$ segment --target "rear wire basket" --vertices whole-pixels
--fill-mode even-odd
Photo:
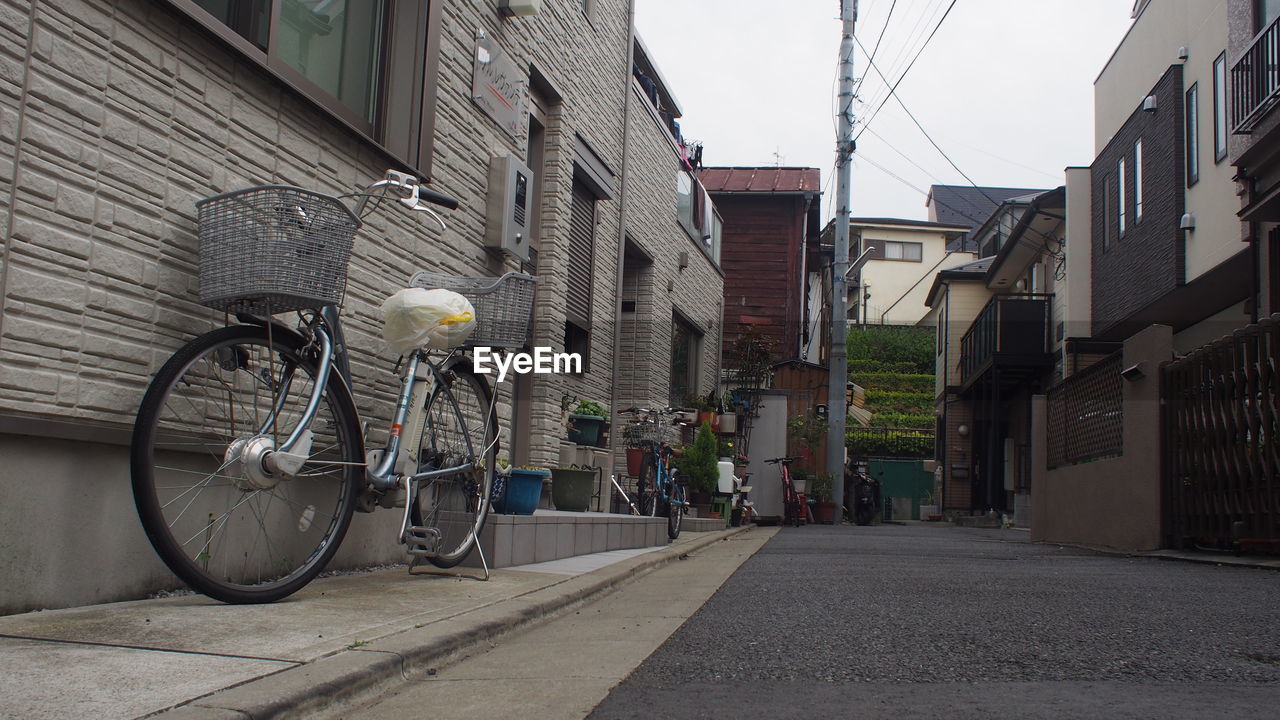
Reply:
[[[200,303],[209,307],[234,313],[273,314],[341,304],[354,235],[362,223],[343,203],[334,197],[291,186],[258,186],[226,193],[196,202],[198,215]]]
[[[498,278],[488,277],[461,277],[436,274],[423,271],[415,274],[409,281],[410,287],[451,290],[464,296],[473,305],[477,325],[462,347],[522,348],[528,340],[536,280],[534,276],[521,273],[508,273]]]

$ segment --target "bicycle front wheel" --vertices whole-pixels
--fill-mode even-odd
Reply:
[[[437,382],[426,402],[426,419],[419,443],[419,472],[464,467],[471,464],[471,469],[448,474],[422,482],[411,510],[411,520],[415,526],[433,529],[432,536],[435,546],[427,557],[436,567],[447,568],[456,566],[468,555],[482,529],[488,513],[498,451],[498,425],[491,392],[486,382],[467,368],[456,364],[443,372],[444,382]]]
[[[131,472],[135,501],[146,535],[168,567],[194,590],[228,603],[272,602],[297,591],[320,572],[336,551],[348,527],[363,469],[356,412],[334,372],[310,427],[310,442],[299,442],[293,452],[306,451],[300,468],[287,475],[266,470],[262,459],[284,441],[299,422],[315,387],[317,366],[310,347],[296,334],[249,325],[220,328],[194,339],[166,362],[146,392],[133,429]]]
[[[671,485],[671,498],[668,504],[668,537],[672,540],[677,539],[680,533],[682,517],[685,511],[685,490],[684,486],[673,481]]]
[[[656,482],[656,468],[652,455],[646,453],[642,462],[641,468],[637,483],[638,507],[641,516],[656,517],[658,506],[658,492]]]

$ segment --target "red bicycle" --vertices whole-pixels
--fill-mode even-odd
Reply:
[[[784,517],[784,524],[791,524],[796,527],[800,527],[803,517],[799,496],[789,475],[789,465],[793,462],[802,458],[796,456],[781,457],[765,460],[766,463],[775,464],[780,464],[781,478],[783,489]]]

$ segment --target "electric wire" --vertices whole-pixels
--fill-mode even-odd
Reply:
[[[896,89],[909,73],[922,53],[944,22],[958,0],[951,0],[950,4],[941,18],[906,68],[889,90],[889,96],[894,96]],[[885,98],[866,121],[862,124],[862,129],[854,138],[855,143],[860,136],[873,121],[890,97],[886,96]]]

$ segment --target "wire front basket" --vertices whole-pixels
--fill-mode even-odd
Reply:
[[[442,288],[459,293],[471,302],[475,310],[476,326],[463,347],[521,348],[525,346],[528,340],[536,280],[534,276],[512,272],[499,277],[461,277],[436,274],[423,271],[415,274],[409,281],[409,286],[430,289]]]
[[[341,201],[330,196],[291,186],[258,186],[227,193],[196,202],[198,213],[200,304],[234,313],[271,314],[341,304],[354,236],[361,223]]]

